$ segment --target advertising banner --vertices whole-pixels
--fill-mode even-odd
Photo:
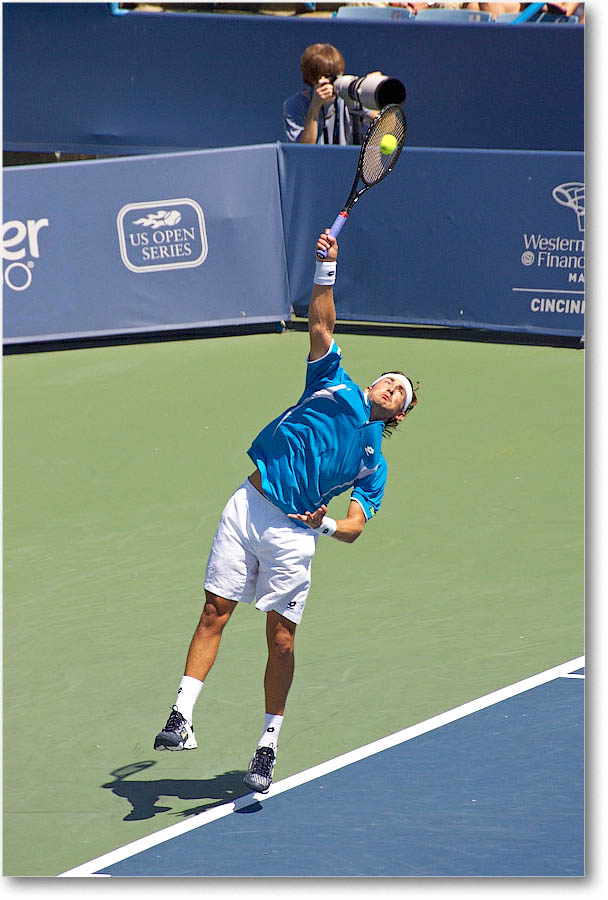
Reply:
[[[340,237],[338,276],[335,292],[338,317],[344,320],[437,325],[572,336],[583,335],[585,219],[584,156],[573,152],[489,151],[406,148],[391,175],[358,200]],[[280,145],[281,194],[292,304],[298,316],[306,314],[311,282],[311,261],[301,254],[301,246],[331,224],[349,193],[359,151],[354,147],[326,148],[321,164],[318,148],[299,145]]]
[[[280,321],[290,316],[275,144],[245,148],[54,165],[18,167],[4,171],[3,277],[5,343],[189,328]]]
[[[5,170],[3,239],[4,343],[10,343],[282,321],[307,313],[314,269],[314,244],[319,233],[332,222],[347,196],[356,167],[358,148],[291,145],[262,146],[56,165],[21,167]],[[584,262],[585,218],[583,154],[568,153],[432,150],[405,147],[392,174],[358,201],[340,237],[339,274],[335,290],[337,314],[342,320],[445,326],[580,337],[584,331]]]

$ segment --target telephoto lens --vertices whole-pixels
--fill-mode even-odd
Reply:
[[[349,105],[357,103],[368,109],[379,110],[390,104],[402,105],[406,97],[406,90],[404,85],[399,79],[379,73],[374,73],[366,76],[346,75],[338,76],[334,82],[335,93],[339,96]]]

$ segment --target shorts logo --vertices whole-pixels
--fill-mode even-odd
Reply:
[[[291,601],[287,604],[287,608],[293,608],[297,606],[297,601]]]
[[[181,198],[142,203],[134,203],[123,206],[117,215],[117,227],[122,261],[127,268],[136,273],[195,267],[201,265],[207,256],[208,248],[203,210],[197,202],[188,198]]]
[[[374,449],[373,447],[368,445],[364,449],[365,453],[369,456],[373,455],[374,451]]]

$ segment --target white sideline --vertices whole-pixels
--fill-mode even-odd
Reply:
[[[94,877],[98,871],[152,847],[226,816],[259,800],[267,799],[382,751],[392,747],[538,686],[558,678],[567,676],[575,670],[583,667],[585,657],[580,657],[557,666],[435,716],[429,719],[286,778],[272,785],[268,793],[264,794],[253,792],[194,816],[183,822],[175,824],[116,849],[67,871],[56,877]]]

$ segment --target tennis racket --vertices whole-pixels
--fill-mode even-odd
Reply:
[[[385,107],[370,125],[364,137],[360,152],[355,179],[349,196],[344,208],[336,218],[329,231],[330,236],[337,237],[346,222],[353,207],[366,190],[382,181],[392,170],[402,150],[406,136],[406,118],[400,106],[395,103]],[[390,153],[382,152],[381,147],[382,138],[391,134],[396,140],[396,146]],[[328,251],[320,250],[316,253],[319,259],[325,259]],[[360,180],[363,184],[359,189]]]

